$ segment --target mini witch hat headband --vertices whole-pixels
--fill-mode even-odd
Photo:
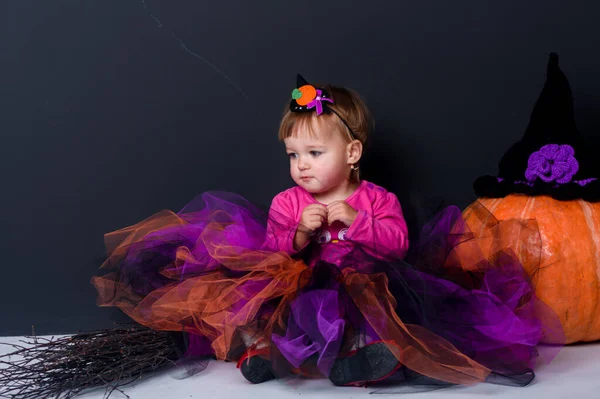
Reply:
[[[356,136],[346,121],[335,110],[328,106],[328,104],[334,104],[334,101],[328,92],[323,88],[316,88],[310,84],[298,73],[296,87],[292,92],[292,99],[290,103],[290,111],[295,112],[302,113],[315,111],[317,116],[318,116],[324,113],[328,114],[331,112],[337,115],[347,128],[350,133],[352,140],[356,140]]]

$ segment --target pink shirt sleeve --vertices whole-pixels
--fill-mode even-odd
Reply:
[[[366,251],[370,252],[374,255],[383,254],[392,254],[401,258],[405,256],[409,248],[408,229],[403,214],[401,206],[395,194],[388,192],[380,194],[373,204],[373,215],[369,215],[365,210],[359,210],[357,218],[350,227],[345,238],[360,244]]]
[[[269,211],[269,215],[267,223],[267,244],[268,248],[294,255],[301,251],[303,248],[298,251],[294,250],[293,243],[294,237],[299,224],[298,207],[298,199],[288,190],[277,195],[273,200]]]

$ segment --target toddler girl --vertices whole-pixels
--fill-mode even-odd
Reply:
[[[533,378],[533,367],[539,343],[550,334],[557,343],[562,332],[556,316],[535,297],[531,284],[515,256],[503,246],[504,223],[527,223],[523,221],[496,222],[484,208],[478,210],[488,219],[493,236],[478,237],[467,231],[458,208],[447,208],[423,228],[419,241],[411,246],[410,263],[403,260],[408,254],[408,230],[397,197],[380,186],[360,179],[360,160],[373,126],[369,111],[357,93],[343,87],[309,85],[300,75],[278,131],[290,160],[290,174],[297,185],[275,196],[267,216],[238,195],[227,193],[204,193],[176,214],[166,210],[134,226],[106,235],[110,255],[104,266],[115,272],[93,279],[101,306],[117,306],[139,323],[156,330],[181,331],[188,337],[187,356],[209,356],[237,362],[245,378],[254,383],[292,375],[329,378],[335,385],[363,385],[385,380],[401,384],[469,384],[484,381],[526,386]],[[498,249],[490,259],[484,257],[479,245],[493,245]]]

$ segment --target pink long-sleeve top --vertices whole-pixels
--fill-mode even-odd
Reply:
[[[343,256],[359,245],[367,252],[376,256],[384,250],[387,257],[391,254],[400,258],[404,257],[408,249],[409,244],[407,227],[400,204],[396,196],[383,188],[367,181],[362,180],[358,188],[344,201],[358,212],[357,217],[350,227],[346,227],[342,222],[336,221],[332,225],[324,224],[321,228],[304,247],[297,251],[293,247],[293,239],[304,209],[308,205],[318,203],[310,193],[298,186],[289,189],[280,193],[273,199],[270,210],[267,237],[276,248],[291,255],[295,255],[305,250],[307,246],[320,245],[319,258],[338,265]]]

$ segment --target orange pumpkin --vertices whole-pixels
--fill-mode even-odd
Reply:
[[[316,95],[316,89],[311,85],[304,85],[297,89],[298,90],[303,94],[300,98],[296,99],[297,104],[301,106],[305,106],[313,100],[315,99]]]
[[[520,242],[518,231],[510,235],[509,245],[531,276],[535,287],[537,296],[556,312],[563,326],[567,343],[600,340],[600,203],[592,203],[581,200],[565,201],[557,201],[548,196],[509,195],[504,198],[481,198],[477,201],[484,206],[500,221],[514,219],[536,219],[541,241],[541,259],[532,258],[527,250],[528,243]],[[463,213],[466,223],[476,235],[485,233],[486,221],[479,218],[474,211],[475,207],[472,203]],[[488,256],[493,249],[483,247]]]

